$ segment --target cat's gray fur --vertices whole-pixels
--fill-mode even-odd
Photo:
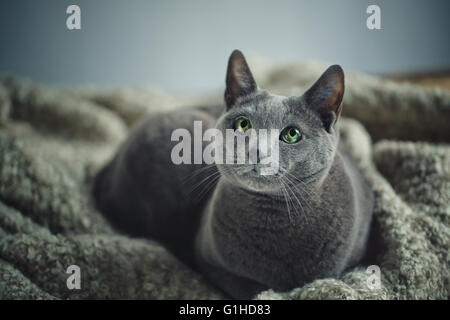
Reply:
[[[202,210],[213,188],[204,184],[209,181],[208,177],[218,178],[216,167],[202,164],[175,165],[171,159],[171,149],[178,143],[171,140],[171,134],[175,128],[187,128],[193,136],[193,121],[201,121],[205,129],[213,126],[216,120],[212,117],[215,111],[209,108],[195,109],[181,110],[175,113],[160,112],[152,115],[137,126],[120,148],[113,160],[98,173],[95,179],[93,193],[97,207],[113,224],[116,228],[132,236],[141,237],[149,237],[162,243],[185,262],[189,264],[193,263],[193,256],[192,247]],[[211,115],[205,112],[211,110]],[[216,109],[222,109],[219,105]]]
[[[133,235],[150,237],[163,243],[186,262],[198,268],[214,283],[234,298],[249,298],[264,289],[287,290],[318,278],[335,276],[361,259],[364,253],[368,236],[373,204],[372,193],[361,177],[355,165],[340,142],[336,122],[342,109],[341,104],[344,91],[344,76],[340,66],[331,66],[303,96],[289,98],[272,95],[258,88],[241,52],[235,50],[229,60],[225,98],[226,108],[220,117],[215,116],[218,109],[201,108],[153,115],[135,130],[121,148],[115,158],[98,175],[93,189],[98,207],[121,229]],[[250,120],[254,129],[284,128],[292,124],[301,129],[304,138],[296,144],[280,143],[279,173],[272,176],[260,176],[259,164],[206,166],[202,165],[173,165],[170,156],[174,143],[169,137],[174,129],[186,128],[192,132],[194,120],[202,120],[204,129],[214,126],[222,131],[232,128],[236,117],[244,115]],[[192,186],[208,183],[203,197],[196,197]]]

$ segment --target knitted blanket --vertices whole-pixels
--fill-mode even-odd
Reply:
[[[153,110],[180,108],[196,104],[221,103],[222,92],[196,97],[182,97],[147,88],[100,89],[96,88],[58,88],[43,86],[26,80],[7,77],[0,79],[0,299],[219,299],[227,297],[198,274],[181,263],[159,244],[149,239],[130,238],[115,231],[93,206],[89,191],[93,176],[115,152],[134,124]],[[340,124],[342,141],[349,147],[375,194],[375,209],[370,242],[370,259],[347,271],[339,278],[319,279],[289,292],[264,291],[256,299],[447,299],[449,295],[450,193],[450,91],[437,88],[428,88],[347,72],[343,114]],[[261,87],[283,95],[300,95],[325,69],[323,65],[304,62],[275,65],[250,60],[250,64]],[[79,289],[68,286],[72,264],[79,267]],[[373,274],[367,270],[368,265],[379,266],[380,283],[376,286],[370,285]]]

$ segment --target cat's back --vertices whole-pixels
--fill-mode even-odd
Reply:
[[[193,201],[193,193],[191,189],[197,180],[214,171],[215,167],[205,168],[205,164],[175,164],[171,156],[174,145],[179,144],[181,140],[172,141],[172,133],[179,128],[189,133],[190,139],[188,146],[191,147],[194,139],[194,121],[201,121],[203,131],[213,126],[216,119],[201,109],[192,108],[168,112],[159,112],[150,115],[133,129],[126,141],[122,144],[114,157],[97,175],[94,182],[93,195],[97,207],[117,229],[133,236],[150,237],[161,242],[177,253],[185,251],[195,231],[202,205],[202,201]]]

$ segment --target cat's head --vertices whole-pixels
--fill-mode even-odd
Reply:
[[[232,129],[240,133],[244,133],[252,129],[256,132],[261,129],[267,129],[270,137],[270,129],[278,129],[277,141],[278,157],[273,157],[274,164],[262,164],[263,160],[268,158],[274,149],[276,144],[270,143],[265,155],[257,145],[251,145],[248,138],[245,144],[247,154],[250,149],[257,149],[257,164],[252,164],[248,161],[244,164],[217,164],[222,175],[231,182],[254,191],[279,191],[283,184],[298,184],[298,179],[306,183],[311,181],[318,180],[326,174],[333,161],[338,141],[338,133],[335,126],[342,109],[341,104],[344,92],[344,76],[342,68],[338,65],[330,66],[304,95],[289,97],[285,97],[274,95],[258,87],[243,55],[240,51],[236,50],[230,56],[228,66],[225,95],[226,111],[218,120],[216,127],[226,136],[226,129]],[[278,169],[274,174],[261,174],[261,169],[270,165]],[[225,143],[232,143],[233,147],[238,141],[232,140]]]

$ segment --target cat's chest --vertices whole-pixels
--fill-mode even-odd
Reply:
[[[324,233],[329,233],[329,229],[338,222],[332,212],[326,217],[322,214],[325,206],[320,197],[314,198],[299,194],[294,198],[262,196],[254,196],[244,193],[237,195],[236,193],[232,196],[226,197],[216,201],[211,217],[211,226],[215,241],[227,256],[235,256],[235,251],[244,252],[249,256],[260,255],[263,260],[267,259],[277,261],[281,259],[286,261],[299,254],[313,252],[320,246]]]
[[[291,198],[254,195],[225,188],[220,182],[211,201],[202,227],[203,235],[203,241],[207,254],[228,270],[238,275],[250,278],[265,283],[289,285],[301,279],[312,278],[320,274],[321,268],[315,267],[328,262],[347,245],[347,231],[351,229],[350,221],[346,222],[341,213],[342,207],[334,208],[329,205],[327,195],[322,195],[318,192],[314,195],[297,194],[297,200]],[[295,207],[293,200],[297,203]]]
[[[222,204],[211,220],[211,228],[216,254],[225,268],[239,275],[251,278],[258,280],[275,285],[294,283],[298,275],[305,276],[305,270],[312,270],[309,266],[314,264],[326,242],[321,235],[328,232],[314,219],[305,217],[312,212],[288,212],[286,205],[263,198],[254,203],[253,201],[241,202],[244,206],[253,205],[251,212],[243,210],[234,210],[231,202]],[[311,204],[310,210],[316,210],[315,206]]]

